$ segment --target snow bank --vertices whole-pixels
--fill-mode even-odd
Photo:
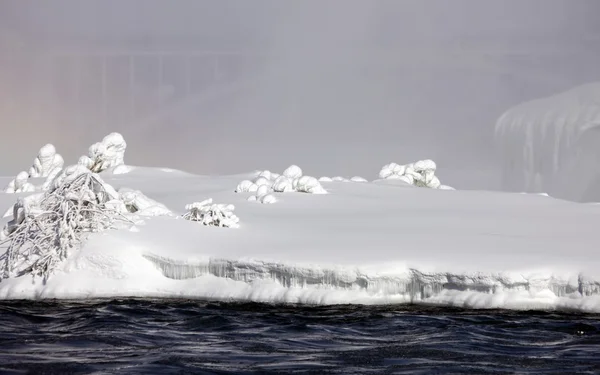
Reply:
[[[232,204],[227,205],[223,204],[213,204],[212,199],[208,199],[201,202],[196,202],[186,205],[187,213],[183,215],[183,218],[187,220],[200,222],[206,226],[237,228],[239,227],[239,218],[233,214],[235,208]]]
[[[391,163],[383,166],[379,174],[380,179],[393,179],[402,181],[410,185],[435,189],[444,189],[448,190],[453,188],[442,185],[436,175],[435,177],[436,166],[435,162],[431,160],[421,160],[414,163],[404,165],[400,165],[396,163]]]
[[[248,199],[252,201],[259,201],[263,203],[274,203],[277,199],[268,192],[286,193],[284,192],[300,192],[312,194],[326,194],[327,192],[316,178],[309,176],[304,176],[301,168],[295,165],[291,165],[280,175],[267,170],[259,172],[253,180],[244,180],[239,183],[235,190],[238,193],[249,192],[258,193],[253,197]],[[269,196],[265,199],[262,199],[266,196]],[[259,188],[266,187],[261,190]]]
[[[124,164],[124,155],[127,144],[121,134],[113,132],[103,138],[103,140],[90,146],[88,156],[83,156],[79,159],[78,163],[93,171],[91,172],[99,173],[107,169],[119,166]]]
[[[600,105],[600,82],[580,86],[556,95],[527,102],[514,107],[505,112],[497,121],[495,131],[496,142],[503,166],[503,188],[510,191],[535,193],[546,192],[554,197],[578,201],[600,201]]]

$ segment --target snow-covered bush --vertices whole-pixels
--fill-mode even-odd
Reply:
[[[320,177],[317,181],[324,182],[367,182],[369,181],[359,176],[354,176],[349,179],[341,176],[337,176],[335,177]]]
[[[233,212],[235,208],[233,205],[217,204],[213,204],[212,198],[201,202],[196,202],[186,205],[187,213],[183,215],[183,218],[187,220],[200,222],[204,225],[211,226],[237,228],[239,227],[239,219]]]
[[[297,181],[296,186],[296,190],[300,192],[304,192],[312,194],[324,194],[328,193],[325,190],[316,178],[308,176],[303,176],[293,181]]]
[[[111,203],[118,199],[118,195],[112,187],[104,182],[99,176],[80,166],[74,166],[66,169],[56,178],[48,191],[19,199],[13,208],[13,218],[4,228],[1,236],[0,247],[6,250],[0,257],[0,277],[5,278],[29,274],[46,279],[59,263],[66,258],[70,249],[80,245],[85,233],[101,231],[112,227],[118,222],[130,222],[123,214],[113,209]]]
[[[35,186],[28,182],[29,176],[28,172],[22,171],[11,181],[9,183],[5,190],[6,193],[14,193],[31,192],[35,192]]]
[[[290,192],[302,192],[314,194],[326,194],[327,192],[316,178],[302,175],[302,169],[296,165],[292,165],[285,170],[281,175],[267,171],[258,172],[253,180],[245,180],[239,183],[235,191],[238,192],[251,192],[256,193],[254,198],[249,198],[250,201],[263,201],[263,203],[272,203],[276,201],[275,197],[268,193],[272,191],[277,193]],[[267,197],[262,200],[261,197]],[[264,186],[263,190],[259,190]]]
[[[126,211],[141,216],[157,216],[172,215],[171,211],[164,205],[146,196],[140,191],[127,188],[121,188],[119,191],[119,199],[125,206]]]
[[[117,133],[111,133],[103,138],[103,140],[90,146],[88,156],[81,156],[77,163],[84,166],[93,172],[98,173],[103,171],[109,168],[118,166],[124,164],[124,155],[127,144],[121,134]]]
[[[442,189],[451,190],[452,188],[441,184],[436,175],[435,177],[436,166],[435,162],[431,160],[421,160],[414,163],[403,165],[392,163],[383,166],[378,176],[383,179],[395,179],[403,181],[411,185],[436,189]]]
[[[255,183],[249,180],[243,180],[243,181],[239,183],[235,191],[235,192],[239,193],[246,192],[256,192],[258,187]]]
[[[331,182],[333,181],[332,178],[324,176],[318,179],[318,181],[323,182]]]
[[[47,177],[52,174],[56,175],[64,166],[64,161],[61,155],[57,153],[55,147],[51,144],[47,144],[39,150],[38,155],[34,161],[33,165],[29,170],[29,177],[35,178],[38,177]]]
[[[351,182],[369,182],[364,178],[359,176],[355,176],[350,179]]]

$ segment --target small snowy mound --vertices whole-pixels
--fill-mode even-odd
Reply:
[[[323,182],[331,182],[333,181],[332,178],[324,176],[318,179],[318,181]]]
[[[421,160],[414,163],[404,165],[400,165],[396,163],[391,163],[383,166],[379,174],[380,179],[393,179],[402,181],[410,185],[435,189],[453,190],[453,188],[441,184],[435,173],[437,167],[434,161],[430,160]]]
[[[196,202],[186,205],[187,213],[183,215],[183,218],[187,220],[201,222],[203,225],[210,226],[235,228],[239,228],[239,219],[233,212],[235,208],[233,205],[217,204],[213,204],[212,199],[208,199],[201,202]]]
[[[285,170],[281,175],[267,171],[258,172],[253,180],[245,180],[239,183],[234,192],[249,192],[256,193],[255,196],[248,198],[249,201],[260,201],[263,203],[273,203],[276,201],[275,197],[267,193],[272,192],[282,193],[289,192],[301,192],[313,194],[326,194],[327,192],[316,178],[302,175],[302,169],[296,165],[292,165]],[[265,196],[265,200],[260,198]]]
[[[149,198],[139,191],[126,188],[119,189],[119,198],[123,203],[127,212],[142,216],[164,216],[172,214],[170,210],[164,205]]]
[[[47,177],[53,174],[57,175],[64,165],[64,161],[61,155],[57,153],[55,147],[51,144],[47,144],[39,150],[38,155],[29,171],[29,177],[35,178],[40,177]]]
[[[112,133],[104,137],[103,141],[93,144],[89,149],[89,155],[81,157],[77,163],[84,166],[93,172],[98,173],[110,168],[119,166],[124,164],[124,155],[127,144],[121,134],[117,133]]]
[[[13,218],[2,230],[0,247],[6,250],[0,257],[0,278],[16,277],[26,274],[47,278],[61,261],[65,260],[70,250],[80,245],[83,240],[84,233],[101,231],[112,227],[119,220],[127,220],[124,216],[110,208],[110,202],[118,197],[113,188],[107,184],[97,175],[84,168],[76,166],[67,168],[56,180],[52,190],[19,199],[13,208]]]
[[[7,193],[14,193],[31,192],[35,192],[35,186],[28,182],[29,176],[28,172],[22,171],[8,184],[4,191]]]
[[[341,176],[337,176],[330,179],[334,182],[349,182],[349,180],[348,179]]]
[[[369,182],[364,178],[359,176],[355,176],[350,179],[351,182]]]

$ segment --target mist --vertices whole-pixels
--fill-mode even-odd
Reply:
[[[312,1],[72,0],[39,1],[0,0],[0,123],[2,127],[0,169],[5,176],[28,168],[37,151],[44,143],[53,143],[68,163],[74,163],[89,145],[113,130],[122,133],[128,143],[127,164],[177,168],[200,174],[229,174],[261,169],[280,170],[294,162],[313,175],[360,175],[373,179],[382,165],[391,161],[406,163],[422,158],[434,158],[446,183],[462,187],[492,186],[497,163],[493,149],[493,130],[496,119],[512,105],[600,79],[600,26],[596,20],[600,5],[597,1],[512,0],[508,1]],[[472,170],[489,172],[489,181],[470,186],[460,182]]]

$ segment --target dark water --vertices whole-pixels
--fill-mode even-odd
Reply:
[[[222,303],[182,300],[103,300],[87,302],[0,302],[0,373],[64,374],[75,373],[172,374],[276,373],[343,374],[452,374],[456,373],[531,374],[600,374],[600,315],[545,312],[516,312],[492,310],[469,310],[416,306],[385,306],[381,307],[345,306],[322,307],[288,306],[248,303]]]

